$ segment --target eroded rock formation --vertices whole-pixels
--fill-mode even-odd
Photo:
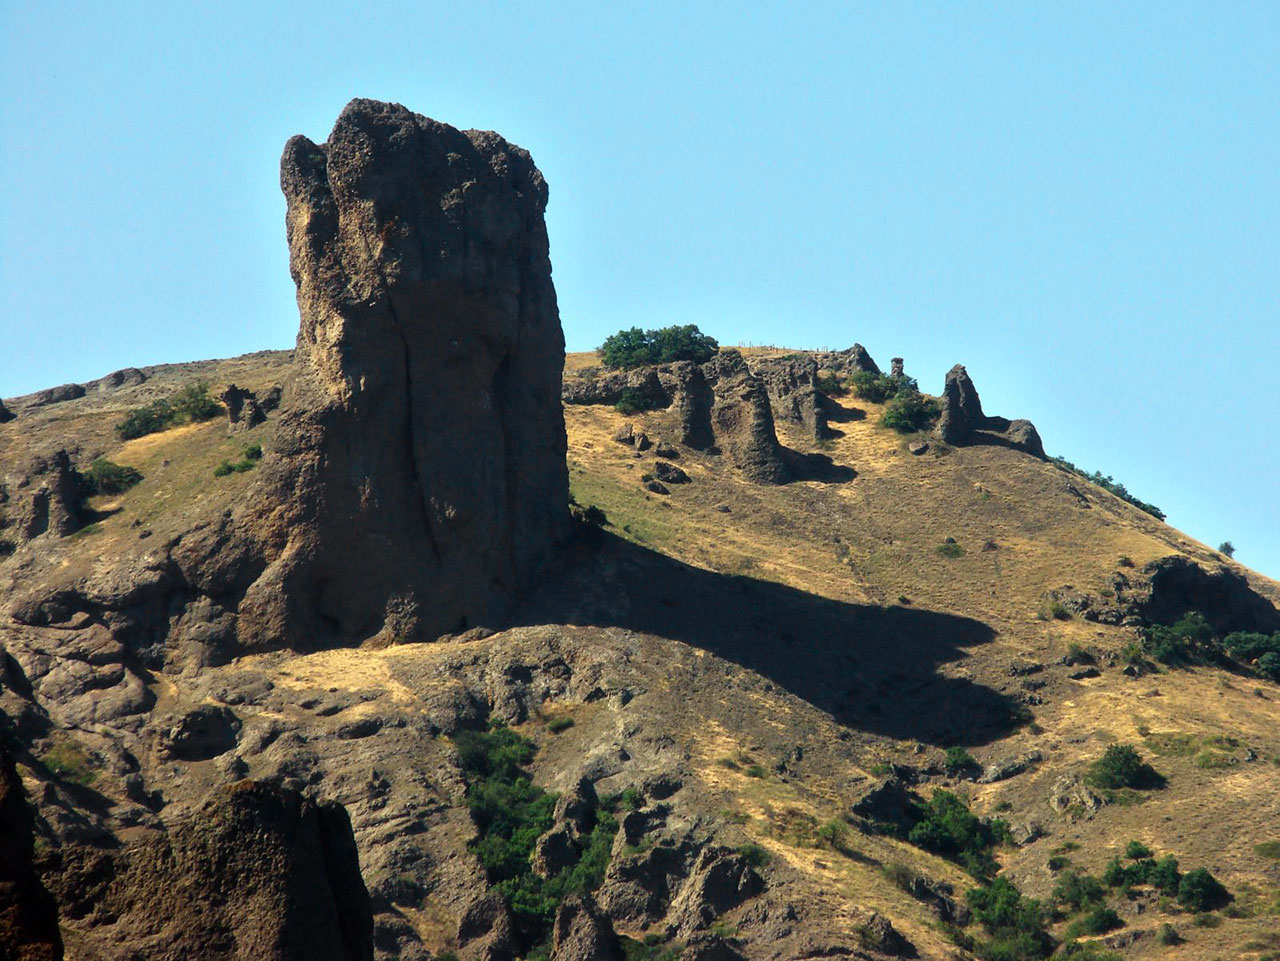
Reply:
[[[942,410],[937,429],[940,437],[947,443],[958,446],[976,443],[988,443],[1011,447],[1041,458],[1045,456],[1042,442],[1033,424],[1026,420],[1013,420],[984,414],[977,390],[963,365],[957,364],[946,375],[942,399]]]
[[[325,145],[296,136],[286,145],[281,168],[291,261],[301,315],[296,376],[281,414],[277,459],[264,460],[264,503],[248,521],[261,538],[266,566],[240,602],[240,636],[305,647],[320,638],[423,637],[473,626],[503,609],[567,529],[567,481],[560,387],[564,353],[543,216],[548,188],[527,152],[488,132],[461,132],[393,104],[356,99],[342,113]]]
[[[33,821],[13,759],[4,748],[0,746],[0,957],[14,961],[61,961],[63,948],[58,926],[56,903],[40,882],[33,864]]]
[[[768,394],[762,381],[752,373],[737,350],[722,350],[716,357],[702,366],[702,373],[714,396],[709,415],[715,441],[747,479],[757,483],[786,483],[792,476],[777,438]]]
[[[182,961],[196,957],[213,961],[293,961],[304,958],[332,961],[369,961],[373,958],[372,916],[349,819],[340,804],[315,804],[290,790],[244,781],[214,790],[204,802],[171,823],[167,830],[147,833],[133,843],[105,848],[85,844],[62,846],[54,884],[62,910],[105,957],[144,957],[158,961]]]
[[[60,450],[49,456],[34,457],[25,467],[5,476],[0,484],[0,512],[4,516],[6,534],[20,544],[42,536],[65,537],[79,529],[78,509],[80,500],[81,478],[71,465],[70,458],[65,450]]]
[[[787,421],[802,426],[814,441],[823,440],[830,436],[824,395],[818,390],[818,364],[810,354],[794,354],[789,356],[761,359],[752,366],[752,371],[763,382],[769,398],[775,420]]]

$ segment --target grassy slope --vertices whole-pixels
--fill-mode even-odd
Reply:
[[[973,617],[996,629],[997,639],[940,670],[1014,693],[1020,685],[1007,675],[1010,662],[1052,663],[1076,643],[1100,655],[1120,651],[1137,636],[1133,629],[1043,618],[1046,592],[1068,586],[1093,593],[1106,586],[1122,555],[1141,565],[1176,551],[1208,563],[1231,563],[1206,546],[1059,468],[1002,448],[976,447],[912,456],[906,438],[877,426],[882,406],[844,397],[840,437],[820,447],[838,463],[854,467],[858,478],[843,484],[800,483],[776,488],[746,484],[716,458],[685,452],[679,462],[694,480],[663,497],[644,492],[639,480],[654,460],[610,439],[628,419],[655,436],[674,434],[664,411],[627,417],[601,406],[566,408],[571,486],[577,501],[604,508],[615,533],[700,568],[775,581],[818,595],[854,603],[897,604]],[[1169,672],[1134,679],[1105,668],[1100,678],[1080,681],[1049,677],[1032,726],[974,752],[984,761],[1035,748],[1047,756],[1037,770],[994,785],[959,785],[978,810],[1040,825],[1050,837],[1001,856],[1015,880],[1033,895],[1047,895],[1054,881],[1045,864],[1050,849],[1068,840],[1081,846],[1071,857],[1079,867],[1096,873],[1132,837],[1180,858],[1185,869],[1206,864],[1239,895],[1239,904],[1267,917],[1229,920],[1217,930],[1199,930],[1181,955],[1146,940],[1133,949],[1143,956],[1228,955],[1275,923],[1280,910],[1280,875],[1275,862],[1253,853],[1255,843],[1280,838],[1280,685],[1209,669]],[[1138,743],[1169,778],[1169,787],[1135,806],[1108,805],[1092,817],[1059,817],[1046,801],[1056,779],[1077,772],[1115,741]],[[1236,738],[1223,768],[1206,768],[1211,738]],[[878,738],[883,760],[914,762],[910,744]],[[1167,735],[1189,736],[1200,748],[1185,756],[1170,756]],[[1280,600],[1280,585],[1233,564],[1272,600]],[[779,425],[782,442],[799,450],[815,449],[798,432]],[[966,551],[960,558],[943,557],[935,548],[952,536]],[[567,365],[570,371],[591,364],[591,355],[575,355]],[[1247,747],[1261,760],[1243,762]],[[1085,494],[1087,508],[1067,487]]]

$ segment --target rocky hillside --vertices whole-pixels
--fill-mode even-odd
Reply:
[[[665,959],[934,958],[1260,958],[1280,950],[1280,685],[1270,678],[1265,647],[1280,629],[1280,588],[1051,459],[1033,425],[988,414],[962,365],[917,396],[899,358],[886,375],[862,347],[827,353],[723,349],[709,358],[611,371],[593,355],[564,355],[543,219],[547,188],[527,153],[490,133],[456,131],[393,105],[354,100],[324,145],[294,137],[281,161],[289,246],[302,319],[296,351],[129,371],[4,401],[0,413],[0,808],[7,839],[0,865],[0,953],[19,958]],[[905,434],[881,423],[901,391],[923,420]]]

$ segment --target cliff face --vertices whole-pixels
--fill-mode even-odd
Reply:
[[[271,562],[241,604],[241,637],[258,636],[304,647],[325,636],[405,638],[431,636],[473,625],[503,608],[567,528],[567,480],[560,390],[564,351],[543,219],[548,187],[527,152],[488,132],[461,132],[395,105],[356,99],[343,111],[325,145],[294,136],[286,146],[281,166],[291,261],[301,317],[295,382],[285,398],[278,448],[284,456],[269,469],[270,508],[257,519]]]

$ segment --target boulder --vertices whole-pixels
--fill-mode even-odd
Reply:
[[[888,919],[876,912],[872,912],[866,921],[858,926],[858,934],[863,945],[882,954],[894,957],[916,957],[917,952],[913,944],[894,928]]]
[[[688,878],[671,903],[670,918],[682,937],[686,937],[709,926],[718,918],[763,891],[765,887],[763,878],[740,854],[712,846],[702,850]]]
[[[690,479],[686,472],[674,465],[659,460],[655,465],[654,473],[659,481],[671,484],[679,484],[688,483]]]
[[[458,947],[467,949],[467,956],[487,961],[506,961],[515,956],[516,938],[515,924],[509,908],[501,896],[494,892],[490,892],[469,905],[462,914],[456,936]]]
[[[1170,625],[1191,611],[1202,613],[1219,636],[1239,630],[1269,634],[1280,631],[1280,611],[1267,599],[1253,590],[1245,577],[1229,567],[1221,566],[1208,570],[1183,555],[1171,555],[1151,562],[1143,567],[1141,572],[1147,579],[1147,589],[1136,599],[1135,610],[1148,620]]]
[[[219,705],[201,705],[174,720],[163,732],[161,738],[162,749],[168,757],[185,761],[207,760],[227,752],[235,746],[241,723],[234,713],[227,707]]]
[[[9,410],[1,400],[0,403],[0,424],[2,424],[15,419],[16,415]]]
[[[551,961],[621,961],[623,955],[616,936],[607,916],[601,913],[590,895],[570,895],[560,905],[556,914],[553,931]]]
[[[63,956],[63,946],[59,929],[57,905],[40,880],[33,864],[34,850],[34,820],[13,760],[8,751],[0,747],[0,850],[0,957],[14,961],[60,961]]]
[[[294,136],[285,147],[281,168],[291,266],[301,317],[293,379],[285,395],[273,448],[280,456],[264,460],[254,489],[227,523],[214,524],[182,545],[175,561],[191,582],[225,575],[224,593],[242,593],[237,634],[255,648],[306,648],[371,638],[430,638],[485,623],[505,611],[569,531],[566,440],[560,395],[564,353],[544,220],[548,186],[527,152],[489,132],[457,130],[392,104],[356,99],[343,110],[326,144]],[[224,561],[228,538],[252,540],[239,563]]]

